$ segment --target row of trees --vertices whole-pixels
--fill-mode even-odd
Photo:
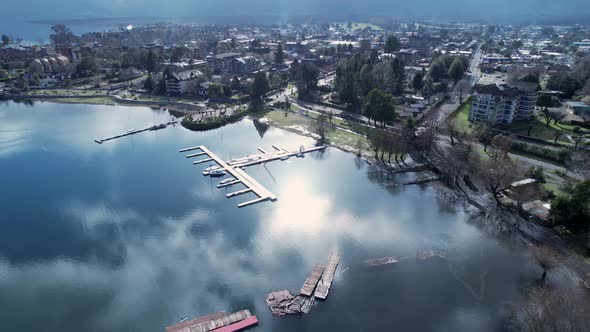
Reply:
[[[336,75],[334,88],[337,91],[341,101],[349,105],[355,106],[362,105],[369,92],[375,89],[379,89],[393,95],[402,95],[405,83],[405,76],[404,65],[402,61],[398,59],[379,61],[374,51],[369,57],[357,54],[350,58],[340,62],[336,70]]]
[[[318,68],[314,65],[308,62],[300,63],[297,59],[293,61],[290,70],[291,78],[298,90],[299,97],[306,97],[313,93],[317,89],[318,85],[318,81],[320,72]]]
[[[547,82],[547,89],[554,90],[562,92],[565,98],[571,98],[577,94],[580,95],[590,95],[590,56],[586,56],[578,61],[571,70],[561,70],[552,75]]]
[[[433,59],[430,69],[430,75],[435,81],[440,79],[447,78],[452,80],[456,83],[463,77],[465,72],[469,66],[469,61],[466,57],[458,56],[439,55]]]

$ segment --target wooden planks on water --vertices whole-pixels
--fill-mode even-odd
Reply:
[[[166,327],[166,332],[191,332],[191,327],[196,326],[200,324],[205,323],[211,320],[217,319],[225,316],[225,312],[219,312],[212,314],[208,315],[181,322],[172,326]]]
[[[232,324],[225,326],[212,330],[210,331],[215,332],[230,332],[243,331],[243,330],[258,324],[258,320],[256,316],[251,316]]]
[[[320,264],[316,264],[307,278],[305,282],[300,291],[300,295],[310,296],[312,295],[314,290],[326,267],[326,266]]]
[[[317,298],[324,300],[327,298],[328,294],[330,288],[338,265],[340,261],[341,257],[340,253],[334,252],[335,253],[330,253],[326,267],[322,275],[314,295]]]
[[[427,250],[417,250],[417,253],[416,258],[421,260],[425,260],[434,257],[447,258],[448,252],[447,250],[441,249],[429,249]]]
[[[217,329],[221,327],[227,326],[245,319],[252,316],[249,310],[243,310],[215,319],[209,321],[202,325],[205,329],[202,330],[198,329],[191,330],[191,332],[205,332]]]

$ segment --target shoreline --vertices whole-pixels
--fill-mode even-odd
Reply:
[[[493,215],[498,214],[493,221],[497,223],[502,231],[507,230],[526,245],[549,245],[559,252],[575,261],[567,265],[571,270],[583,276],[583,272],[590,273],[590,265],[585,258],[566,245],[558,234],[552,229],[539,224],[535,221],[525,219],[513,211],[495,207],[492,200],[481,195],[475,196],[442,181],[438,180],[427,184],[438,190],[453,194],[457,199],[461,200],[466,211],[471,214],[483,213],[486,218],[491,219]],[[111,106],[116,105],[156,108],[164,108],[176,117],[183,117],[192,113],[185,110],[177,110],[159,105],[155,105],[154,102],[135,101],[107,96],[113,103],[103,103],[104,99],[99,99],[95,96],[80,96],[63,98],[63,96],[43,96],[39,98],[24,97],[16,98],[0,96],[1,100],[18,101],[28,100],[35,101],[43,101],[66,104],[82,104]],[[393,173],[410,172],[416,173],[431,170],[430,166],[414,163],[405,167],[394,167],[381,161],[366,153],[358,156],[358,149],[347,145],[328,142],[326,145],[354,155],[360,158],[367,164],[379,168],[384,171]],[[268,124],[277,128],[317,140],[317,136],[304,128],[295,126],[284,126],[271,120]],[[237,121],[247,118],[255,120],[254,114],[246,112]],[[415,167],[421,167],[426,169],[416,171]],[[467,206],[471,206],[474,211],[469,212]],[[221,127],[231,123],[224,123]],[[183,126],[186,130],[192,130]],[[258,119],[265,117],[261,115]]]

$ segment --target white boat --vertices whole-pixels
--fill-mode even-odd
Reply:
[[[280,160],[284,161],[289,159],[291,157],[288,155],[283,155],[285,156],[281,156]]]
[[[221,169],[213,169],[215,170],[211,170],[209,173],[210,176],[222,176],[227,174],[227,172],[225,170]]]
[[[225,179],[219,182],[221,183],[219,184],[223,185],[231,182],[234,181],[234,178],[230,177]]]
[[[212,171],[220,168],[220,166],[216,165],[212,165],[208,167],[203,171],[207,172],[211,172]]]
[[[132,132],[136,130],[135,128],[132,128],[127,131],[128,133]]]

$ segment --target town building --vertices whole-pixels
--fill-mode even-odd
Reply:
[[[222,53],[224,54],[211,55],[206,58],[207,63],[212,71],[217,74],[227,73],[231,72],[233,60],[241,56],[241,53]]]
[[[431,50],[431,38],[426,36],[422,36],[412,35],[408,37],[408,48],[417,50],[419,55],[422,56],[430,56]]]
[[[205,75],[199,70],[194,69],[175,73],[171,73],[167,75],[166,80],[166,90],[169,95],[178,95],[187,93],[191,86],[194,86],[195,91],[200,82],[204,79]]]
[[[244,56],[233,59],[232,64],[231,73],[239,75],[245,75],[250,74],[255,71],[259,69],[259,61],[255,57],[251,56]]]
[[[516,120],[529,120],[533,118],[536,104],[538,84],[535,83],[521,82],[511,85],[501,82],[486,84],[479,84],[475,86],[474,92],[472,98],[472,103],[469,115],[469,121],[476,123],[486,123],[494,125],[499,124],[509,124]]]
[[[566,110],[576,115],[590,115],[590,105],[588,105],[582,102],[572,101],[566,103]]]
[[[405,65],[410,66],[415,65],[418,59],[418,51],[414,49],[402,49],[395,53],[396,58],[400,59],[404,64]]]

